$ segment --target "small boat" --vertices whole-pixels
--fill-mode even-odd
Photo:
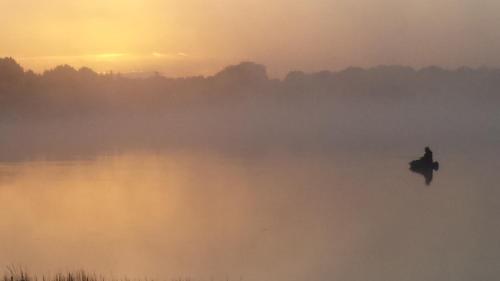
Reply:
[[[424,176],[426,184],[429,186],[433,178],[433,172],[438,170],[439,168],[439,164],[437,161],[433,161],[432,151],[431,151],[429,147],[426,147],[424,156],[417,160],[416,160],[409,162],[410,168],[411,171],[420,174]]]
[[[425,161],[421,159],[417,160],[415,160],[410,162],[409,165],[410,165],[410,169],[416,171],[432,170],[436,171],[439,170],[439,164],[437,161],[431,162]]]

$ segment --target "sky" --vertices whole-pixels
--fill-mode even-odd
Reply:
[[[271,76],[281,77],[291,70],[317,71],[341,69],[350,66],[366,67],[384,64],[400,64],[420,67],[435,65],[451,68],[462,66],[500,66],[500,1],[496,0],[263,0],[92,0],[78,1],[56,0],[0,0],[0,56],[12,56],[25,67],[39,72],[61,64],[69,64],[76,67],[88,66],[100,72],[112,71],[125,73],[157,71],[168,76],[210,75],[227,65],[245,61],[254,61],[266,65]]]

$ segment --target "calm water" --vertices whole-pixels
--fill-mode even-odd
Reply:
[[[132,152],[101,156],[88,160],[44,161],[40,160],[2,163],[0,169],[0,265],[21,265],[36,273],[47,273],[81,268],[117,277],[172,279],[186,277],[195,280],[315,281],[332,280],[498,280],[500,272],[500,195],[497,153],[487,149],[480,152],[464,149],[435,151],[435,156],[441,163],[441,169],[435,176],[431,186],[425,186],[423,177],[408,171],[407,162],[421,155],[423,147],[415,147],[402,150],[369,151],[314,153],[269,152],[251,155],[205,151]]]

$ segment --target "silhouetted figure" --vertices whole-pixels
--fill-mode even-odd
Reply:
[[[434,161],[433,160],[433,154],[429,147],[426,147],[424,156],[417,160],[412,161],[408,164],[410,164],[410,170],[414,172],[418,173],[424,176],[426,184],[426,185],[430,185],[431,182],[433,178],[433,171],[437,171],[439,168],[439,163]]]
[[[424,156],[420,159],[423,161],[427,163],[433,163],[433,154],[429,147],[425,147],[425,151]]]

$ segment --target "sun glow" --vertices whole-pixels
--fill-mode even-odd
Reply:
[[[24,66],[40,72],[62,63],[77,67],[88,66],[99,72],[110,70],[124,72],[140,69],[159,72],[169,76],[212,74],[228,65],[244,61],[253,61],[267,65],[271,74],[285,75],[290,70],[317,71],[355,66],[372,66],[382,64],[399,64],[420,67],[438,65],[447,67],[489,65],[498,65],[500,60],[497,54],[500,46],[500,35],[498,30],[500,1],[486,0],[480,5],[472,5],[473,0],[454,1],[450,0],[437,1],[425,0],[418,1],[370,0],[351,1],[347,0],[326,1],[276,0],[272,1],[260,0],[95,0],[81,1],[49,0],[45,1],[31,0],[14,1],[0,0],[0,57],[5,56],[25,59]]]
[[[105,53],[87,54],[77,55],[25,56],[13,57],[23,65],[38,72],[42,72],[57,65],[68,64],[77,68],[85,66],[90,67],[99,72],[105,72],[118,69],[121,72],[130,72],[153,71],[161,69],[162,65],[176,65],[190,62],[188,61],[197,59],[194,57],[182,52],[176,53],[159,52],[145,53],[132,53],[106,52]]]
[[[124,56],[126,56],[126,54],[120,53],[102,53],[104,54],[100,54],[94,55],[96,59],[115,59],[120,58]]]

